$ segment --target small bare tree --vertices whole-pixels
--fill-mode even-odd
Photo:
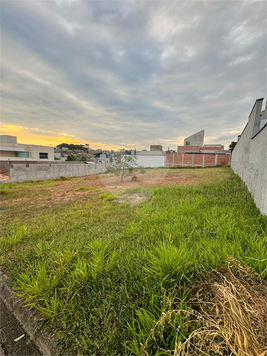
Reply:
[[[118,161],[114,163],[107,167],[107,171],[121,177],[121,183],[123,183],[123,178],[132,175],[134,171],[138,171],[143,174],[145,173],[145,170],[143,166],[139,166],[137,162],[137,157],[134,155],[126,155],[126,154],[122,152],[118,158]]]

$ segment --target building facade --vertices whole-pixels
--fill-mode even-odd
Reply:
[[[166,167],[196,167],[219,166],[229,166],[231,154],[229,150],[224,150],[224,146],[220,144],[209,144],[204,145],[204,130],[203,130],[184,139],[184,145],[177,148],[177,152],[169,153],[166,154]]]
[[[162,145],[150,145],[150,151],[162,151]]]
[[[203,146],[204,142],[204,130],[202,130],[184,139],[184,146]]]
[[[18,161],[21,160],[26,161],[24,160],[33,161],[54,161],[54,149],[53,147],[37,145],[21,144],[17,143],[17,137],[15,136],[4,135],[0,135],[0,160],[6,160],[10,159]]]

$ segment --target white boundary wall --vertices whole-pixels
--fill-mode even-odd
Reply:
[[[13,164],[13,166],[10,170],[10,179],[2,182],[20,182],[30,180],[37,180],[56,179],[62,177],[70,177],[91,175],[106,172],[108,164],[106,163],[94,164],[94,165],[82,163],[74,163],[44,164],[29,164],[28,165],[24,164]]]
[[[166,155],[137,155],[133,157],[136,157],[137,159],[137,163],[139,166],[150,167],[152,168],[157,167],[165,167],[165,165]]]
[[[267,125],[263,126],[259,131],[261,118],[260,117],[263,98],[256,101],[250,114],[248,123],[232,153],[231,166],[234,172],[240,176],[243,181],[247,186],[253,197],[256,205],[262,213],[267,215]]]

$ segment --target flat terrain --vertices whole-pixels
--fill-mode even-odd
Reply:
[[[119,177],[108,174],[68,179],[64,178],[48,181],[1,184],[1,260],[2,272],[8,276],[8,282],[29,307],[38,309],[42,314],[40,322],[57,332],[61,347],[79,355],[102,354],[169,354],[182,355],[186,353],[207,354],[218,352],[249,355],[264,352],[266,315],[264,285],[266,274],[266,218],[260,214],[244,184],[229,168],[216,167],[193,169],[148,169],[144,175],[138,173],[136,182],[128,176],[122,184]],[[234,318],[222,325],[220,320],[231,314]],[[244,315],[251,325],[241,324]],[[205,335],[204,339],[213,341],[202,342],[199,335]],[[211,302],[214,308],[203,308]]]

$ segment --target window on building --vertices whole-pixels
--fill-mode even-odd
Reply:
[[[40,152],[39,153],[39,159],[48,159],[48,153]]]
[[[15,154],[16,157],[26,157],[24,158],[29,157],[29,152],[23,151],[25,152],[22,152],[16,151]]]
[[[190,146],[190,142],[188,141],[186,141],[186,146]]]

